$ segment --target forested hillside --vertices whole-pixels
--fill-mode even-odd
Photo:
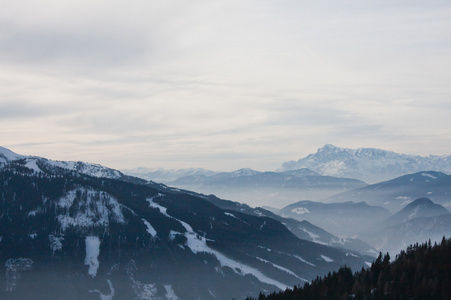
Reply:
[[[304,299],[451,299],[451,239],[443,239],[440,244],[433,245],[429,242],[421,245],[412,245],[397,255],[395,261],[390,264],[390,255],[381,255],[374,261],[369,269],[365,269],[353,274],[350,268],[344,266],[336,272],[330,273],[323,278],[318,277],[310,283],[306,283],[303,287],[299,286],[280,292],[267,295],[260,294],[257,300]],[[247,298],[247,300],[255,300],[255,298]]]

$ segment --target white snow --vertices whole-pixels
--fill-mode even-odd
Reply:
[[[179,296],[178,298],[174,291],[172,287],[172,285],[164,285],[164,287],[166,291],[166,296],[165,294],[166,299],[171,300],[179,300]]]
[[[61,230],[64,232],[70,227],[82,228],[103,227],[108,230],[110,222],[122,223],[126,222],[121,210],[121,206],[115,198],[109,194],[91,189],[78,188],[67,192],[67,194],[59,199],[58,204],[62,211],[62,213],[58,216],[58,220],[61,226]],[[77,192],[82,197],[75,203],[77,198]],[[70,214],[70,211],[75,211],[75,213]],[[79,209],[83,206],[84,210]]]
[[[300,229],[308,234],[312,240],[314,242],[318,244],[324,245],[328,245],[328,244],[319,240],[320,236],[311,232],[306,229],[302,227],[299,227],[299,229]]]
[[[224,212],[225,215],[232,217],[236,219],[239,219],[233,214],[228,212]]]
[[[156,230],[155,230],[149,222],[144,219],[142,219],[142,220],[146,226],[147,228],[147,232],[153,237],[155,237],[157,234]]]
[[[8,149],[0,146],[0,154],[3,155],[6,159],[11,160],[15,160],[20,159],[25,157],[21,155],[19,155]]]
[[[250,274],[256,277],[259,281],[276,286],[284,291],[288,286],[282,283],[268,277],[256,269],[241,263],[233,260],[227,257],[221,253],[208,247],[206,243],[206,238],[202,237],[195,233],[190,225],[185,222],[173,217],[168,214],[166,208],[154,202],[152,198],[146,200],[148,201],[150,206],[159,209],[160,213],[168,217],[176,220],[181,223],[186,230],[184,234],[187,239],[187,245],[194,254],[196,254],[200,252],[212,254],[217,258],[221,265],[221,267],[229,267],[236,273],[243,276],[247,274]],[[177,233],[171,231],[170,235]]]
[[[40,172],[41,170],[37,165],[36,163],[37,159],[35,158],[29,158],[29,160],[28,158],[25,166],[30,169],[36,172]]]
[[[53,253],[53,256],[56,251],[61,251],[62,249],[62,241],[64,240],[64,236],[59,236],[49,235],[50,247],[52,249]]]
[[[30,218],[30,216],[34,216],[32,217],[37,216],[35,215],[42,212],[42,209],[40,208],[33,210],[27,213],[29,214],[27,214]]]
[[[263,262],[268,263],[272,265],[276,268],[285,272],[303,281],[311,283],[307,280],[301,277],[300,277],[292,271],[279,265],[273,263],[267,260],[263,259],[259,257],[255,257],[259,260]]]
[[[437,180],[437,177],[427,173],[424,173],[420,174],[424,177],[427,177],[435,180],[436,178]]]
[[[109,286],[110,292],[109,296],[102,293],[98,290],[91,290],[88,292],[93,293],[98,293],[100,297],[100,300],[112,300],[114,295],[115,295],[115,291],[111,282],[108,278],[107,281],[107,282]]]
[[[292,209],[291,212],[295,214],[301,215],[310,213],[310,212],[307,208],[301,207],[297,207],[299,208]]]
[[[86,250],[85,265],[89,266],[88,273],[91,277],[95,277],[96,276],[99,265],[98,257],[100,252],[100,241],[98,237],[96,236],[87,236],[85,240],[86,246]]]
[[[324,255],[320,255],[323,260],[327,262],[333,262],[334,260]]]
[[[340,245],[344,245],[349,241],[344,237],[339,237],[338,240],[333,239],[331,242],[333,243],[342,244]]]
[[[144,300],[149,300],[158,299],[156,298],[155,298],[157,294],[157,289],[156,285],[151,283],[145,284],[138,281],[133,280],[133,284],[132,286],[134,290],[136,297],[135,299]]]
[[[296,258],[302,262],[303,262],[311,266],[315,266],[314,267],[317,265],[311,263],[307,261],[301,257],[296,255],[294,255],[292,256]]]

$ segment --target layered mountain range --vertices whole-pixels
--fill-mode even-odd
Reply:
[[[308,281],[344,264],[359,270],[373,259],[345,248],[334,248],[322,243],[300,239],[281,222],[262,213],[226,208],[223,200],[128,177],[117,171],[86,163],[58,162],[38,157],[17,155],[3,148],[0,155],[0,280],[5,288],[0,290],[0,299],[228,299],[255,295],[262,290],[270,291]],[[222,207],[213,202],[223,202]]]
[[[249,169],[241,169],[236,171],[219,173],[210,176],[200,175],[193,175],[182,177],[167,184],[207,194],[214,194],[222,198],[229,199],[249,204],[253,206],[258,206],[269,205],[282,207],[297,200],[316,198],[314,199],[321,199],[341,192],[366,186],[367,184],[359,180],[346,178],[342,178],[327,176],[322,176],[308,169],[293,170],[284,172],[260,172]]]

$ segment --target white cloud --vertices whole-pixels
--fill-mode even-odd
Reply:
[[[42,155],[57,159],[86,160],[120,168],[140,165],[174,167],[200,166],[213,169],[229,169],[247,166],[259,169],[275,169],[285,160],[298,158],[329,142],[349,147],[371,146],[418,154],[448,154],[451,145],[449,111],[451,73],[450,28],[451,5],[446,1],[395,3],[391,1],[344,1],[339,3],[296,1],[242,1],[238,3],[227,1],[95,1],[18,1],[6,2],[0,13],[0,120],[2,145],[20,153]]]

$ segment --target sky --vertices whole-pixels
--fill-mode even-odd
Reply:
[[[301,159],[326,144],[348,148],[371,147],[409,154],[451,154],[451,1],[398,1],[388,0],[366,1],[289,1],[246,0],[238,1],[107,0],[91,1],[80,0],[52,1],[16,0],[0,2],[0,145],[20,154],[41,156],[56,160],[80,160],[119,169],[139,167],[176,169],[194,167],[225,171],[248,167],[258,170],[276,170],[284,161]]]

